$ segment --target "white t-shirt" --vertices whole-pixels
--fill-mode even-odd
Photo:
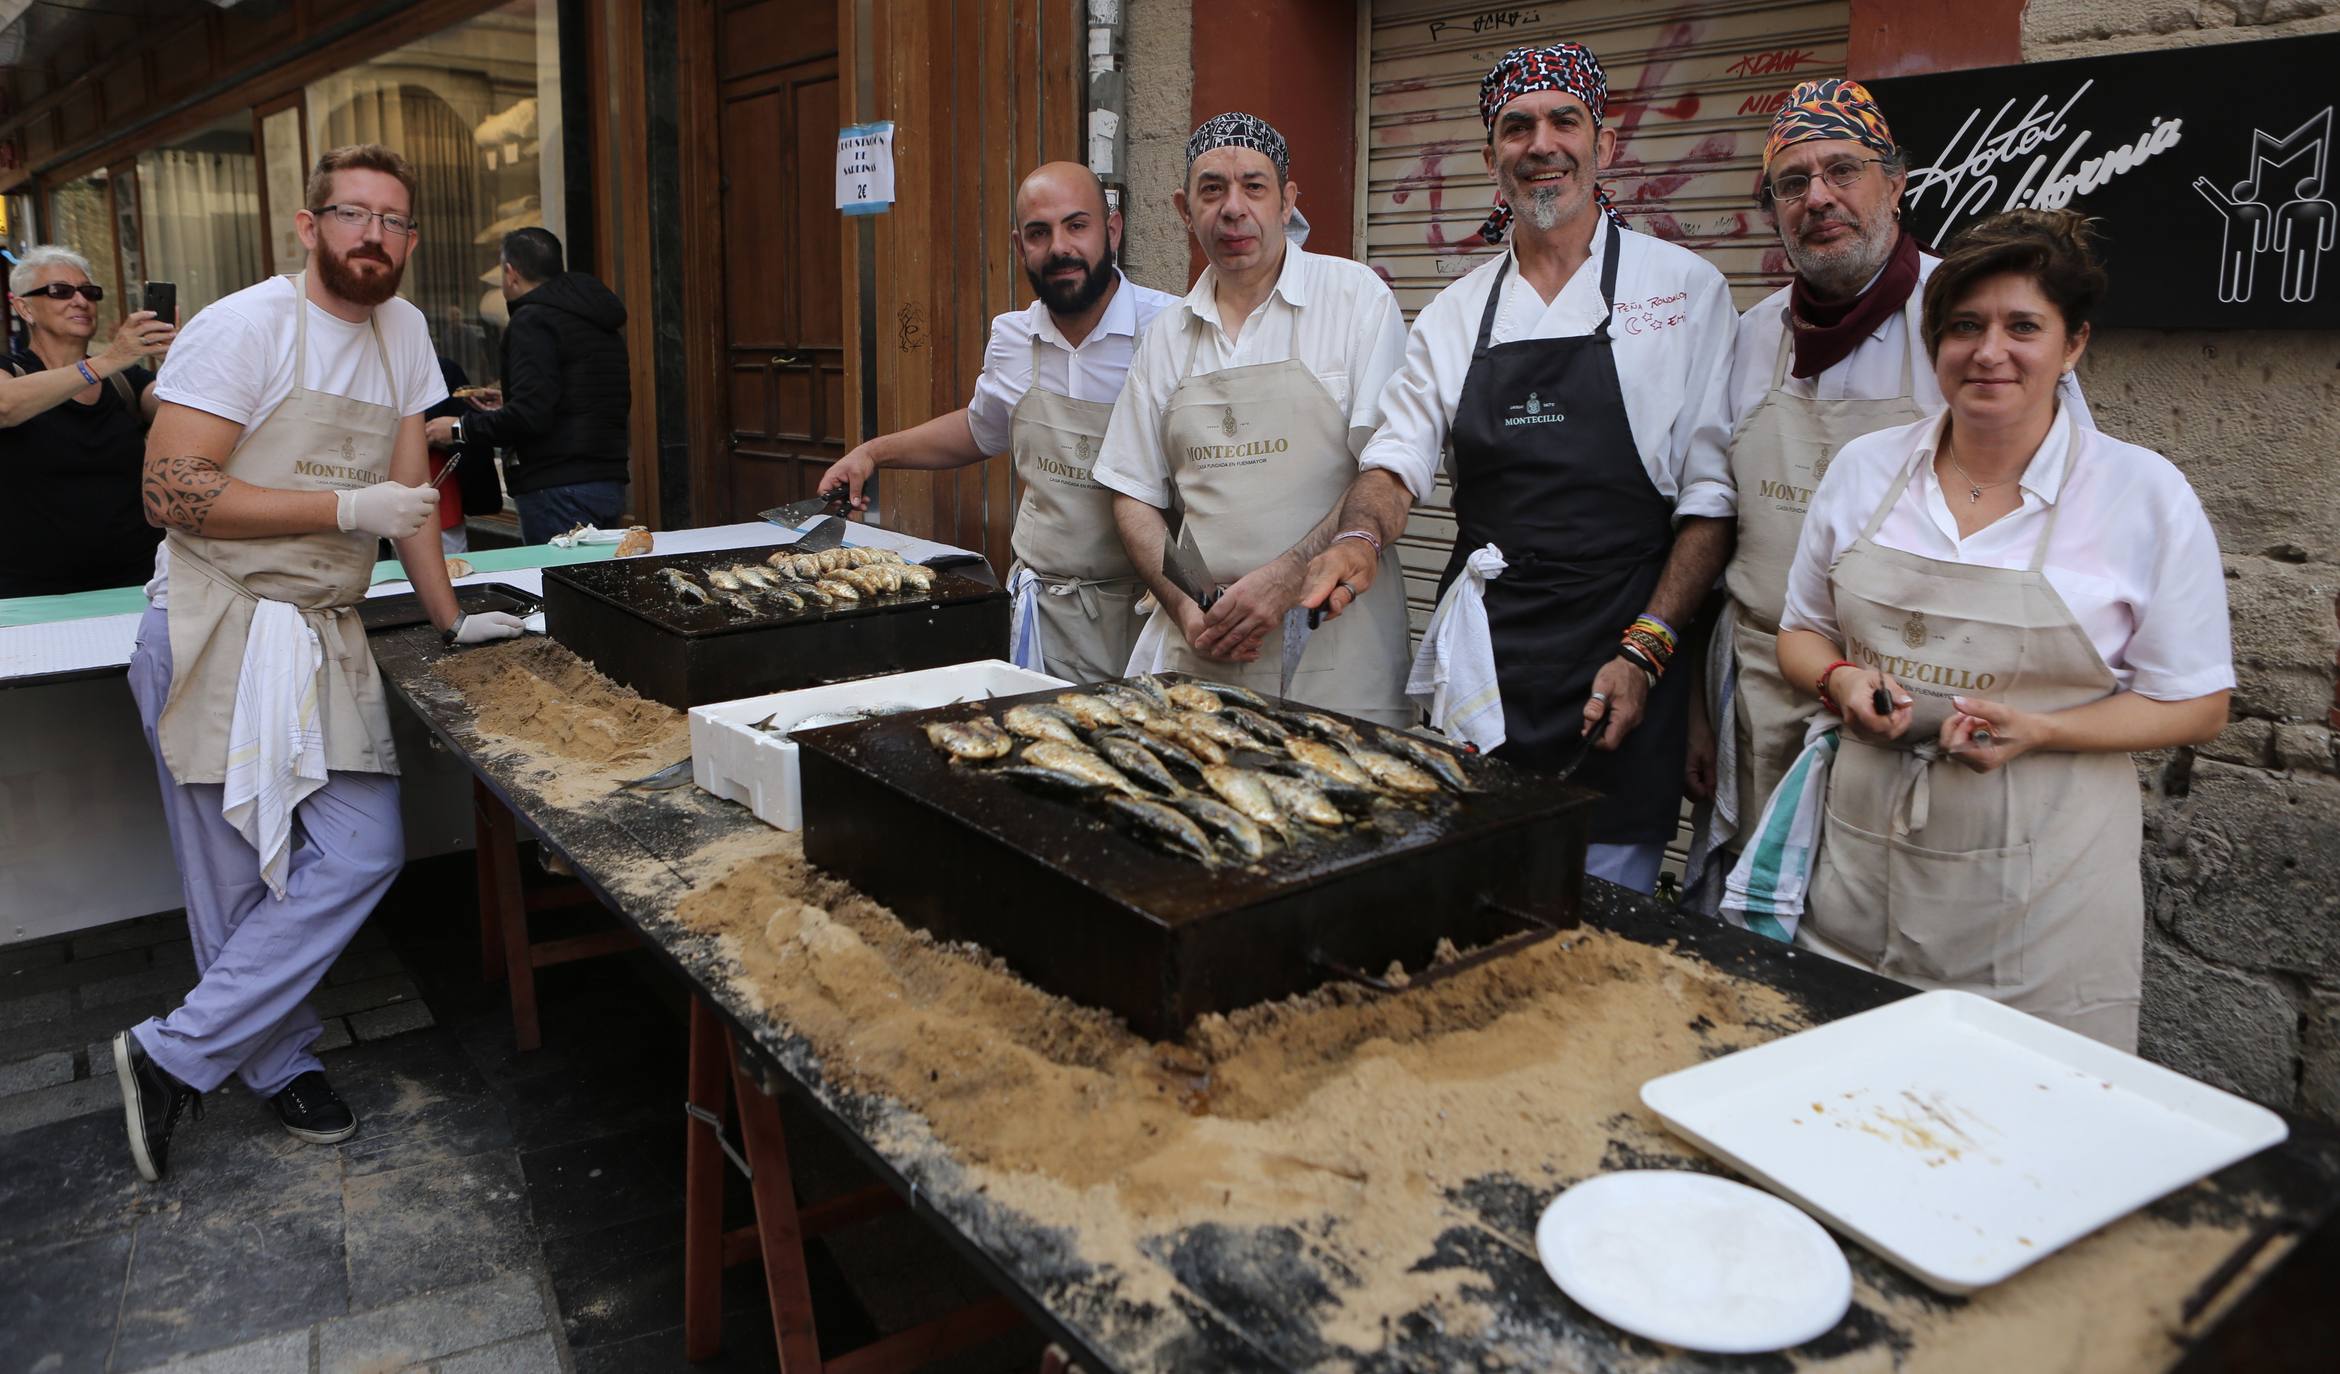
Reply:
[[[2058,510],[2042,569],[2122,688],[2156,700],[2185,701],[2235,686],[2223,564],[2212,528],[2187,478],[2163,456],[2089,428],[2071,429],[2061,411],[2020,480],[2021,504],[2016,510],[1963,540],[1932,466],[1944,415],[1859,437],[1842,447],[1814,494],[1790,574],[1782,625],[1839,639],[1830,572],[1839,556],[1854,543],[1896,478],[1915,465],[1910,483],[1878,528],[1877,544],[1945,562],[2013,570],[2028,569],[2049,513]]]
[[[1162,416],[1172,394],[1187,376],[1295,358],[1314,375],[1348,419],[1350,451],[1358,452],[1382,421],[1381,396],[1404,351],[1404,320],[1391,290],[1372,269],[1354,261],[1308,253],[1290,245],[1272,291],[1230,342],[1217,308],[1215,268],[1206,268],[1187,295],[1159,316],[1140,341],[1091,474],[1099,484],[1162,509],[1171,504],[1171,464],[1162,442]]]
[[[1036,301],[1024,310],[1002,313],[993,319],[983,365],[968,407],[969,429],[979,449],[988,455],[1010,451],[1013,411],[1034,384],[1035,339],[1039,340],[1037,385],[1077,401],[1113,403],[1120,395],[1137,342],[1160,311],[1177,303],[1177,297],[1137,284],[1117,272],[1120,282],[1099,321],[1077,349],[1069,346],[1044,302]]]
[[[1700,449],[1690,441],[1722,403],[1718,380],[1725,370],[1737,320],[1724,275],[1695,252],[1628,229],[1619,235],[1619,261],[1610,334],[1619,386],[1638,454],[1655,490],[1673,505],[1676,517],[1728,517],[1735,508],[1727,455]],[[1417,318],[1406,343],[1405,360],[1382,399],[1387,420],[1364,451],[1359,466],[1390,471],[1421,501],[1430,497],[1476,346],[1478,328],[1498,271],[1508,262],[1489,344],[1588,336],[1605,315],[1600,287],[1607,242],[1605,219],[1595,215],[1589,255],[1548,304],[1522,277],[1511,252],[1491,259],[1440,292]]]
[[[341,320],[311,302],[297,302],[292,278],[279,276],[241,290],[204,308],[182,328],[153,386],[159,400],[200,410],[252,429],[292,393],[295,382],[296,303],[308,311],[306,385],[313,390],[395,408],[402,417],[419,414],[447,397],[444,381],[422,312],[406,299],[393,297],[374,312],[391,370],[386,378],[368,325]],[[166,605],[168,541],[158,544],[155,575],[146,588],[151,604]]]

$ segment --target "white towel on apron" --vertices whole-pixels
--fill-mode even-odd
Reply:
[[[1042,634],[1039,619],[1037,598],[1042,592],[1040,580],[1030,569],[1018,565],[1010,574],[1007,589],[1011,597],[1011,635],[1010,658],[1015,667],[1044,672]]]
[[[1470,554],[1435,611],[1411,665],[1406,688],[1409,698],[1429,713],[1431,724],[1450,738],[1470,744],[1483,753],[1492,752],[1505,741],[1505,722],[1484,601],[1486,583],[1500,577],[1507,565],[1499,548],[1491,543]]]
[[[1131,657],[1126,671],[1130,677],[1167,671],[1174,663],[1171,651],[1174,626],[1172,617],[1148,596],[1139,609],[1145,620],[1134,643]]]
[[[1727,923],[1785,942],[1792,942],[1803,912],[1821,838],[1829,771],[1840,742],[1837,719],[1825,714],[1815,719],[1807,733],[1805,746],[1768,801],[1758,822],[1746,835],[1740,858],[1726,880],[1719,914]]]
[[[291,603],[259,599],[245,646],[230,727],[222,815],[259,852],[261,876],[277,900],[284,899],[291,824],[297,804],[328,781],[318,686],[325,655],[318,636]]]

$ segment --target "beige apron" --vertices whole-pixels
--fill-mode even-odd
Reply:
[[[1898,394],[1887,398],[1823,400],[1786,391],[1793,336],[1784,315],[1775,372],[1768,394],[1740,421],[1732,440],[1731,465],[1738,496],[1737,539],[1724,579],[1731,595],[1729,626],[1738,663],[1735,695],[1737,815],[1741,832],[1752,828],[1770,794],[1801,751],[1808,724],[1820,705],[1811,684],[1787,683],[1779,668],[1775,646],[1788,578],[1812,495],[1836,453],[1855,437],[1921,420],[1927,412],[1915,401],[1914,360],[1920,346],[1917,314],[1922,292],[1913,290],[1901,318],[1907,329],[1904,370]]]
[[[1091,468],[1112,412],[1113,403],[1077,400],[1037,385],[1040,341],[1033,340],[1033,383],[1013,410],[1011,440],[1015,471],[1023,490],[1010,541],[1018,567],[1035,575],[1041,654],[1046,672],[1079,684],[1123,677],[1138,631],[1137,597],[1142,589],[1120,539],[1113,512],[1113,492],[1093,480]]]
[[[1878,746],[1846,733],[1830,774],[1820,852],[1798,943],[1913,985],[1976,992],[2126,1050],[2135,1049],[2142,965],[2141,802],[2128,754],[2030,753],[1981,775],[1938,753],[1935,741],[1955,695],[1982,697],[2040,713],[2079,707],[2118,691],[2116,680],[2041,569],[2060,507],[2050,508],[2029,568],[2020,572],[1939,561],[1877,545],[1875,533],[1912,478],[1912,463],[1832,570],[1832,588],[1847,659],[1884,669],[1916,697],[1915,720],[1904,741]],[[2074,428],[2071,461],[2080,461],[2083,440]]]
[[[1191,350],[1186,374],[1163,408],[1163,438],[1177,500],[1209,565],[1208,574],[1225,586],[1288,552],[1341,502],[1358,470],[1348,446],[1348,419],[1307,366],[1292,358],[1193,375]],[[1384,551],[1376,579],[1361,602],[1309,635],[1287,693],[1290,700],[1398,726],[1411,724],[1417,715],[1403,694],[1411,656],[1403,572],[1394,543]],[[1250,664],[1229,663],[1195,654],[1167,616],[1156,616],[1163,642],[1162,666],[1244,686],[1269,697],[1282,692],[1283,630],[1271,630]]]
[[[172,776],[183,784],[225,782],[229,729],[250,626],[259,598],[290,603],[318,636],[327,657],[319,699],[329,770],[397,773],[382,683],[355,608],[370,584],[376,549],[375,535],[334,531],[282,537],[219,539],[170,531],[167,613],[174,664],[170,694],[158,724],[159,743]],[[387,480],[400,417],[398,409],[306,389],[306,274],[296,274],[295,384],[289,395],[257,425],[246,430],[223,469],[240,481],[280,490],[321,491],[361,488]],[[370,326],[391,394],[397,387],[377,325]]]

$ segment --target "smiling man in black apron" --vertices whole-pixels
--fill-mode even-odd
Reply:
[[[1737,495],[1736,543],[1724,577],[1731,597],[1701,694],[1692,704],[1692,791],[1712,798],[1702,810],[1688,902],[1712,912],[1735,859],[1740,829],[1751,828],[1771,793],[1803,747],[1807,726],[1819,708],[1809,683],[1789,683],[1777,669],[1776,642],[1788,576],[1809,504],[1836,453],[1854,437],[1916,421],[1943,408],[1930,364],[1918,362],[1921,286],[1940,263],[1902,229],[1900,204],[1909,164],[1869,91],[1857,82],[1829,77],[1798,84],[1774,118],[1764,151],[1763,206],[1772,216],[1794,275],[1790,284],[1752,306],[1738,323],[1721,424],[1700,441],[1726,448]],[[2085,425],[2088,414],[2075,378],[2065,376],[2060,402]]]
[[[906,430],[868,440],[827,469],[817,490],[846,486],[855,508],[867,507],[864,486],[879,467],[936,470],[971,465],[994,453],[1012,452],[1020,495],[1011,541],[1016,560],[1008,582],[1015,599],[1013,653],[1016,664],[1082,684],[1122,676],[1139,630],[1135,604],[1141,589],[1116,532],[1111,492],[1092,479],[1091,468],[1138,341],[1153,318],[1177,299],[1128,280],[1115,265],[1123,224],[1094,173],[1077,163],[1053,162],[1038,168],[1021,184],[1016,197],[1016,238],[1024,269],[1038,299],[1029,308],[996,316],[970,405]]]
[[[215,301],[188,323],[155,385],[161,403],[147,449],[141,488],[149,522],[166,529],[128,676],[153,751],[200,980],[175,1010],[114,1036],[113,1051],[134,1165],[151,1182],[165,1173],[168,1141],[186,1104],[234,1076],[267,1101],[295,1139],[330,1144],[355,1134],[357,1119],[332,1088],[312,1047],[323,1026],[305,1000],[361,926],[404,862],[395,759],[383,685],[358,616],[382,537],[394,540],[423,607],[453,645],[518,636],[521,621],[505,613],[461,614],[440,553],[422,413],[446,394],[421,311],[394,295],[417,236],[414,175],[391,149],[369,144],[326,153],[294,218],[310,267]]]
[[[1481,83],[1487,162],[1501,198],[1483,232],[1490,243],[1511,235],[1511,248],[1447,288],[1419,315],[1384,401],[1388,421],[1366,449],[1338,524],[1360,536],[1334,542],[1312,567],[1303,600],[1338,615],[1379,591],[1375,546],[1395,544],[1412,503],[1430,496],[1441,453],[1450,447],[1457,535],[1435,618],[1408,686],[1441,728],[1525,767],[1550,771],[1586,759],[1576,778],[1610,796],[1594,822],[1589,872],[1648,892],[1680,814],[1690,672],[1673,661],[1675,637],[1718,576],[1730,549],[1731,492],[1719,453],[1694,462],[1692,438],[1715,406],[1736,320],[1723,275],[1689,250],[1624,229],[1594,178],[1615,154],[1615,131],[1603,127],[1606,79],[1589,49],[1565,43],[1508,52]]]
[[[1403,321],[1389,288],[1363,263],[1309,253],[1288,240],[1298,193],[1283,136],[1257,116],[1233,111],[1204,122],[1189,139],[1187,181],[1173,199],[1210,264],[1178,307],[1166,313],[1141,343],[1095,470],[1097,481],[1119,493],[1114,507],[1125,546],[1160,608],[1147,622],[1129,666],[1136,671],[1180,669],[1327,709],[1399,725],[1412,718],[1403,694],[1408,622],[1394,545],[1376,555],[1390,576],[1356,616],[1313,632],[1296,608],[1308,562],[1341,532],[1333,517],[1357,469],[1357,454],[1380,421],[1379,397],[1403,350]],[[1164,577],[1162,552],[1175,514],[1219,591],[1207,610]]]

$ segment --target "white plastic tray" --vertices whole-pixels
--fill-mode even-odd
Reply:
[[[1642,1086],[1641,1099],[1678,1134],[1797,1202],[1938,1290],[1964,1294],[2000,1281],[2073,1241],[2162,1196],[2287,1138],[2287,1126],[2272,1111],[1975,994],[1937,990],[1652,1080]]]
[[[795,831],[803,825],[796,744],[781,733],[750,728],[770,717],[780,732],[819,714],[868,711],[874,708],[915,709],[1072,686],[1065,681],[999,660],[986,660],[694,707],[689,713],[694,781],[703,791],[747,805],[758,818],[779,829]]]

